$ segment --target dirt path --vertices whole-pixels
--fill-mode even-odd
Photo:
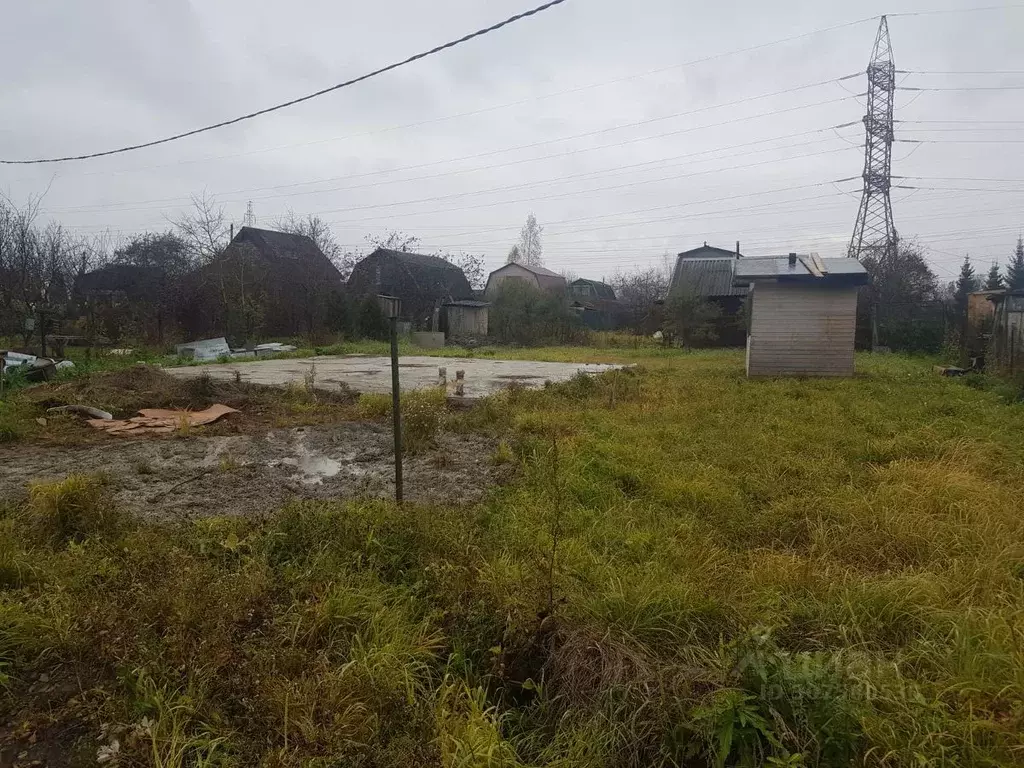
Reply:
[[[271,430],[258,434],[153,438],[111,438],[88,445],[58,449],[31,442],[0,448],[0,500],[18,500],[26,495],[29,482],[56,480],[73,473],[106,473],[117,498],[127,508],[154,518],[175,519],[216,515],[262,515],[273,511],[292,498],[392,497],[394,493],[390,430],[381,425],[355,422],[334,425]],[[441,435],[437,449],[418,456],[405,457],[405,498],[419,502],[454,504],[477,502],[503,471],[490,463],[495,447],[493,441],[477,436]]]

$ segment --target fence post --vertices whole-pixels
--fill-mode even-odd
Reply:
[[[1015,373],[1015,350],[1017,343],[1017,338],[1016,327],[1014,327],[1010,333],[1008,363],[1011,376]]]
[[[395,494],[396,502],[402,503],[403,499],[402,436],[399,378],[397,316],[393,315],[390,318],[390,348],[392,375],[392,393],[395,475]]]

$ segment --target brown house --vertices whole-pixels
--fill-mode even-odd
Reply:
[[[344,314],[344,283],[340,272],[308,236],[243,226],[224,251],[204,267],[191,274],[187,280],[189,299],[183,301],[182,325],[189,337],[213,334],[227,334],[235,342],[262,337],[304,335],[312,337],[341,327]]]
[[[541,266],[529,266],[515,262],[511,262],[490,273],[485,290],[485,297],[489,299],[495,296],[502,282],[509,280],[519,280],[540,290],[556,292],[565,292],[567,288],[566,279],[561,275]]]

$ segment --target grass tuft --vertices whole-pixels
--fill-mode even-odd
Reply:
[[[121,519],[120,515],[104,496],[105,479],[97,476],[81,475],[72,475],[60,481],[34,483],[30,486],[28,513],[39,530],[54,542],[80,541],[91,536],[101,536],[115,530]]]

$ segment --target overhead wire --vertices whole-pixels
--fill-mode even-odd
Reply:
[[[589,137],[692,115],[711,110],[737,106],[742,104],[830,84],[836,79],[829,79],[732,101],[681,112],[561,137],[458,157],[390,169],[348,175],[325,180],[270,187],[266,189],[284,188],[341,179],[355,179],[408,170],[413,170],[486,157]],[[538,158],[528,158],[491,165],[488,169],[540,161],[608,148],[617,147],[718,127],[844,102],[853,97],[840,97],[779,109],[775,109],[699,126],[692,126],[649,136],[636,137],[604,145],[573,149],[566,152],[542,156]],[[858,123],[854,121],[831,126],[823,130],[845,128]],[[184,196],[151,201],[162,203],[187,200]],[[230,193],[237,194],[261,190],[256,188]],[[475,169],[461,169],[449,173],[470,172]],[[51,209],[50,212],[58,212],[63,209]],[[393,183],[416,180],[397,180]],[[95,206],[83,206],[91,209]]]
[[[472,207],[487,207],[509,203],[555,199],[663,182],[679,180],[712,173],[755,167],[771,163],[783,162],[845,151],[850,147],[842,147],[776,158],[745,164],[711,168],[695,172],[652,179],[645,179],[612,186],[592,187],[549,195],[534,195],[529,198],[509,201],[503,200]],[[456,199],[531,189],[548,184],[570,183],[576,180],[572,175],[560,178],[480,189],[474,189],[450,194],[335,209],[324,210],[317,213],[333,213],[339,211],[350,211],[388,209]],[[118,211],[138,211],[163,210],[159,207],[117,208]],[[669,166],[656,160],[642,165],[656,165],[648,170],[661,170]],[[309,194],[328,193],[336,190],[317,190],[295,194]],[[585,178],[607,173],[590,172],[576,175]],[[618,171],[630,169],[627,165],[623,168],[612,168],[608,172],[619,176]],[[279,195],[254,199],[259,200],[276,199]],[[761,150],[742,154],[761,154],[766,150]],[[802,145],[778,148],[783,149],[798,148]],[[805,145],[816,144],[821,142],[806,142]],[[853,148],[863,149],[862,145]],[[340,191],[348,191],[348,187]]]
[[[308,146],[373,135],[385,132],[430,124],[451,119],[475,115],[554,97],[571,94],[699,64],[731,56],[755,51],[876,20],[876,15],[805,32],[775,40],[706,56],[685,62],[560,91],[534,96],[529,98],[461,113],[354,134],[295,144],[290,144],[239,153],[180,161],[176,163],[121,170],[113,173],[125,173],[137,170],[148,170],[195,162],[207,162],[303,146]],[[844,80],[863,74],[857,73],[840,79]],[[109,172],[90,172],[82,175],[104,174]],[[64,159],[55,159],[51,162],[60,162]]]
[[[299,97],[229,119],[165,137],[114,149],[82,154],[24,160],[0,159],[0,164],[17,165],[44,164],[91,159],[125,153],[164,144],[246,121],[311,100],[370,79],[457,46],[564,3],[567,0],[550,0],[540,5],[422,52],[356,77]]]

